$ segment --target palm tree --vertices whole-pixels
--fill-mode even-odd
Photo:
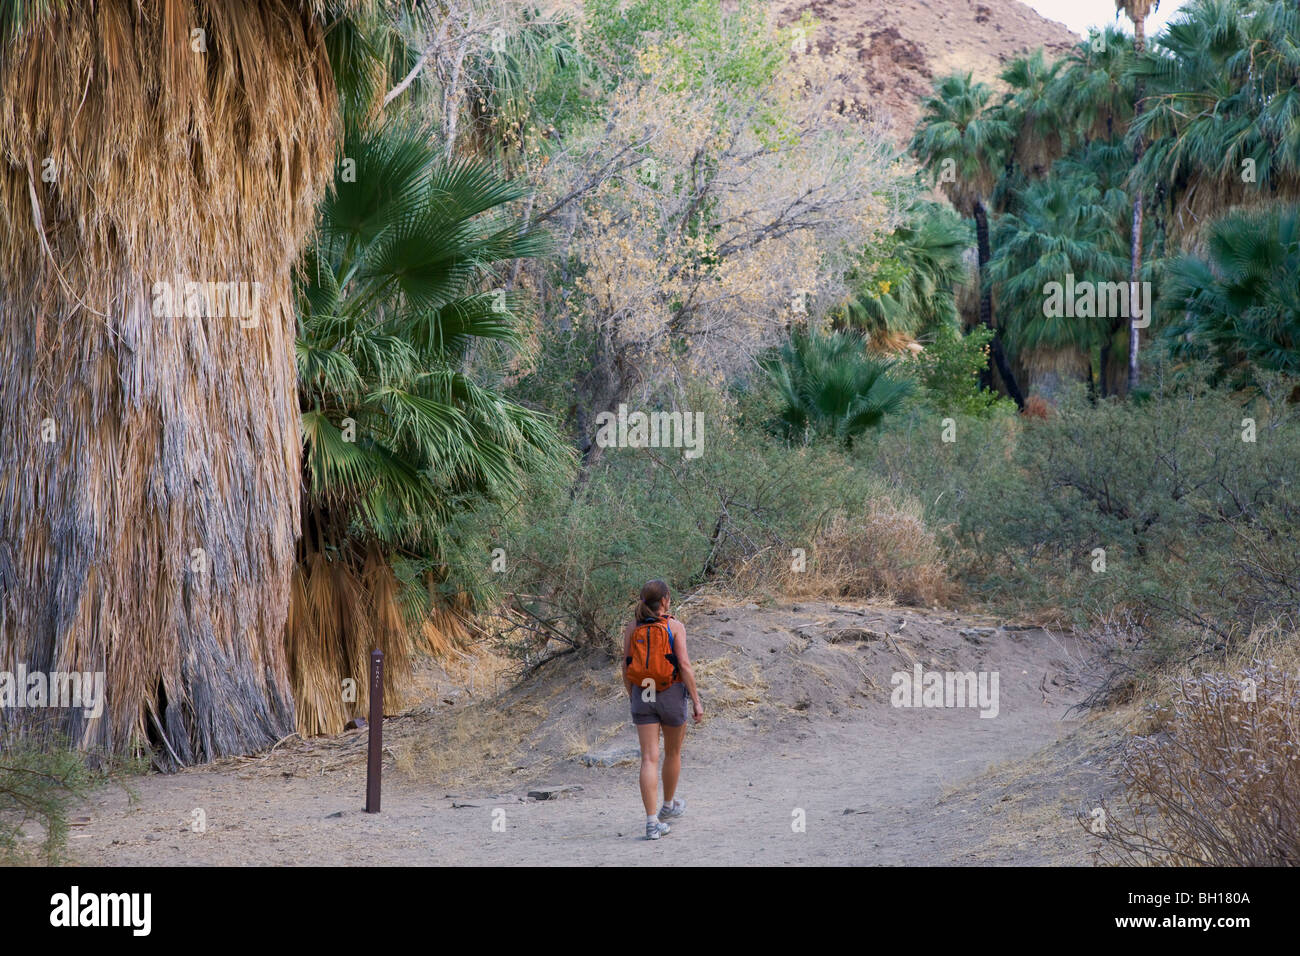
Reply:
[[[337,138],[336,94],[325,39],[330,16],[324,3],[299,0],[230,0],[221,4],[166,0],[4,3],[0,21],[0,219],[5,223],[0,268],[0,410],[6,437],[0,452],[0,670],[104,672],[108,694],[103,714],[92,719],[81,708],[48,709],[54,729],[80,747],[119,753],[148,744],[160,765],[174,767],[269,745],[294,729],[294,708],[282,636],[293,569],[300,489],[291,275],[329,176]]]
[[[1132,119],[1136,99],[1133,66],[1133,40],[1116,27],[1106,27],[1096,38],[1082,41],[1068,54],[1061,70],[1056,73],[1047,95],[1055,105],[1054,112],[1069,147],[1077,147],[1097,140],[1108,142],[1124,137]]]
[[[1164,330],[1176,355],[1213,362],[1217,378],[1229,380],[1235,386],[1249,386],[1255,369],[1266,369],[1294,375],[1300,374],[1300,205],[1237,212],[1216,221],[1210,228],[1205,255],[1186,255],[1169,265],[1166,297],[1167,310],[1174,313]]]
[[[1047,179],[1033,182],[1017,193],[1011,210],[996,221],[997,250],[990,265],[990,278],[999,295],[1006,334],[1037,389],[1050,394],[1059,375],[1076,376],[1088,368],[1094,350],[1101,352],[1101,393],[1107,394],[1106,361],[1113,320],[1106,316],[1082,317],[1044,314],[1044,291],[1049,282],[1063,283],[1069,274],[1079,282],[1113,282],[1125,274],[1128,263],[1122,232],[1129,204],[1122,185],[1124,147],[1099,143],[1058,160]]]
[[[914,203],[906,212],[906,223],[895,230],[880,249],[872,249],[864,256],[865,264],[850,275],[851,293],[835,320],[868,336],[873,345],[912,339],[929,332],[941,324],[959,324],[955,290],[969,279],[965,256],[971,240],[969,224],[944,204],[925,201]]]
[[[780,404],[777,428],[788,441],[806,441],[810,435],[828,436],[848,447],[864,433],[879,426],[885,415],[895,412],[914,388],[910,381],[894,376],[895,362],[867,355],[864,341],[857,335],[841,332],[818,335],[798,330],[763,366],[778,393]]]
[[[469,119],[469,134],[479,153],[495,158],[506,170],[521,163],[529,146],[543,145],[567,131],[554,127],[595,115],[595,101],[582,94],[583,86],[592,80],[596,71],[577,43],[574,26],[563,13],[543,15],[535,8],[522,8],[517,29],[495,35],[493,41],[472,51],[464,63],[465,83],[464,107]]]
[[[334,191],[321,205],[316,241],[306,254],[299,300],[299,389],[304,437],[302,527],[291,615],[286,629],[301,733],[341,732],[350,712],[364,712],[363,692],[350,709],[340,697],[341,681],[351,678],[363,689],[370,647],[385,649],[389,692],[404,692],[411,653],[448,605],[437,599],[439,586],[467,578],[445,564],[452,516],[518,492],[525,472],[559,462],[561,443],[550,420],[513,403],[467,373],[470,344],[482,341],[512,347],[520,342],[510,295],[486,288],[495,267],[542,250],[541,236],[525,232],[506,207],[527,192],[473,162],[448,162],[426,131],[389,124],[371,132],[349,132],[344,153],[356,166],[340,165]]]
[[[994,103],[993,89],[968,74],[946,77],[937,83],[934,94],[924,102],[921,118],[911,144],[912,151],[929,167],[932,176],[960,212],[975,219],[980,287],[980,318],[983,325],[995,332],[990,344],[990,356],[1010,396],[1023,409],[1024,397],[1011,370],[993,320],[991,293],[987,280],[987,269],[990,258],[989,226],[986,203],[996,181],[1014,133],[1005,112]]]
[[[1178,213],[1171,224],[1185,240],[1193,235],[1198,223],[1212,221],[1232,207],[1300,197],[1300,12],[1292,2],[1252,0],[1199,0],[1185,8],[1160,36],[1157,53],[1134,66],[1149,88],[1144,113],[1134,125],[1133,136],[1146,144],[1137,176],[1149,194],[1159,186],[1169,207]]]
[[[1159,6],[1159,0],[1115,0],[1117,15],[1122,12],[1128,16],[1134,27],[1134,55],[1140,59],[1145,51],[1145,22],[1148,15]],[[1134,191],[1131,235],[1130,242],[1130,281],[1135,289],[1141,277],[1141,262],[1143,219],[1143,199],[1140,185],[1135,185]],[[1136,389],[1139,381],[1139,335],[1138,316],[1130,317],[1128,386],[1130,393]],[[1140,79],[1135,90],[1134,116],[1140,118],[1143,107],[1143,89]],[[1142,140],[1140,136],[1135,138],[1134,155],[1134,166],[1140,164],[1142,156]]]
[[[1100,176],[1099,187],[1113,193],[1115,176],[1127,177],[1132,171],[1132,155],[1114,147],[1128,134],[1137,98],[1133,64],[1133,39],[1115,26],[1108,26],[1095,36],[1076,45],[1048,91],[1070,152],[1061,161],[1060,171],[1068,170],[1077,162],[1087,167],[1087,176]],[[1118,316],[1111,318],[1111,329],[1102,339],[1098,359],[1097,380],[1102,395],[1121,394],[1127,381],[1128,323]],[[1131,203],[1127,184],[1123,185],[1125,213],[1115,224],[1116,235],[1131,233]],[[1131,248],[1128,268],[1131,273]]]
[[[1063,150],[1068,130],[1063,124],[1056,96],[1058,77],[1065,61],[1059,60],[1048,63],[1040,46],[1029,55],[1012,59],[1000,75],[1011,91],[1004,97],[1003,105],[1015,134],[1012,155],[1017,166],[1031,177],[1041,178]]]

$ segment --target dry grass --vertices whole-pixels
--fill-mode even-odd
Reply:
[[[564,733],[564,754],[567,758],[572,759],[593,751],[599,750],[621,734],[628,725],[628,721],[622,721],[612,726],[598,729],[594,733],[591,727],[584,727]]]
[[[762,677],[757,663],[750,661],[748,673],[739,672],[728,655],[701,661],[693,661],[692,665],[701,695],[712,713],[721,714],[748,712],[766,700],[769,685]]]
[[[1207,670],[1187,666],[1157,678],[1151,704],[1131,716],[1136,733],[1126,747],[1119,773],[1126,789],[1122,806],[1107,809],[1106,832],[1100,835],[1099,858],[1113,862],[1165,865],[1295,865],[1300,862],[1300,683],[1294,675],[1300,651],[1296,636],[1262,633],[1229,660]]]
[[[463,790],[483,783],[503,783],[517,767],[521,747],[548,713],[542,706],[518,703],[505,707],[496,702],[485,701],[451,712],[443,711],[432,721],[420,721],[415,732],[393,740],[389,746],[397,769],[412,778],[437,781],[437,786]]]
[[[290,277],[320,196],[329,183],[336,140],[336,95],[316,12],[293,0],[73,0],[29,25],[0,55],[0,406],[6,424],[0,462],[0,667],[107,671],[108,710],[96,721],[68,710],[63,731],[77,746],[121,753],[136,739],[153,738],[161,764],[176,766],[267,746],[293,730],[294,708],[283,637],[298,528],[300,452]],[[155,282],[259,282],[257,325],[243,328],[238,318],[172,318],[153,315]],[[191,50],[191,28],[206,30],[206,53]]]
[[[950,602],[956,594],[938,541],[926,526],[919,503],[912,499],[897,503],[883,498],[869,501],[863,514],[835,513],[826,521],[809,551],[805,570],[795,570],[787,554],[761,553],[737,570],[734,583],[740,591],[750,593],[767,588],[792,597],[868,598],[916,606],[932,606]]]

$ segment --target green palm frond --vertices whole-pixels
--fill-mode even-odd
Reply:
[[[1280,194],[1292,197],[1300,193],[1300,16],[1294,4],[1280,0],[1196,0],[1182,10],[1157,39],[1154,50],[1134,64],[1133,73],[1146,84],[1146,108],[1129,135],[1148,144],[1134,176],[1149,187],[1163,187],[1170,203],[1196,201],[1198,211],[1212,216],[1229,207]]]
[[[911,150],[929,169],[934,180],[964,213],[968,214],[976,201],[989,195],[1008,150],[1015,140],[1015,129],[1007,112],[996,100],[991,86],[976,81],[969,74],[944,77],[937,83],[934,92],[922,105],[922,116],[911,144]]]
[[[943,205],[932,202],[916,202],[906,211],[907,221],[888,238],[882,247],[865,253],[863,264],[849,275],[851,293],[843,308],[843,323],[868,335],[902,333],[913,336],[924,334],[941,324],[957,322],[956,288],[969,279],[965,255],[974,243],[969,224]]]
[[[995,227],[996,249],[990,265],[990,279],[997,291],[1011,349],[1018,354],[1071,349],[1086,353],[1112,333],[1111,317],[1052,316],[1044,314],[1045,288],[1049,282],[1064,283],[1070,274],[1079,282],[1126,282],[1130,273],[1127,230],[1128,198],[1116,182],[1123,174],[1109,164],[1117,157],[1115,144],[1097,144],[1057,161],[1047,179],[1029,184],[1017,195],[1011,211],[998,219]]]
[[[1162,300],[1169,320],[1164,332],[1176,355],[1212,362],[1219,377],[1238,385],[1250,384],[1254,367],[1300,375],[1300,207],[1288,206],[1260,211],[1244,211],[1224,217],[1211,226],[1205,256],[1189,255],[1174,261],[1168,269],[1168,289]]]
[[[516,493],[526,472],[558,462],[566,454],[552,422],[471,379],[464,366],[476,341],[518,346],[517,294],[487,287],[499,267],[544,248],[544,238],[523,229],[508,207],[527,194],[521,185],[505,181],[481,164],[445,160],[425,131],[391,123],[374,130],[350,132],[333,193],[322,206],[316,242],[304,257],[300,281],[298,362],[307,479],[307,508],[328,511],[332,528],[342,524],[347,536],[421,554],[433,549],[451,507],[473,507],[473,501]]]
[[[1136,86],[1133,70],[1133,38],[1113,26],[1108,26],[1093,37],[1078,43],[1067,57],[1063,67],[1052,79],[1045,94],[1054,107],[1052,111],[1060,124],[1067,148],[1075,148],[1094,140],[1109,141],[1125,135],[1134,113]]]
[[[896,412],[914,387],[912,382],[896,375],[896,362],[870,357],[860,336],[839,332],[821,335],[798,332],[762,364],[779,398],[778,428],[788,440],[805,440],[810,433],[830,437],[849,447],[865,433],[879,426],[886,415]]]

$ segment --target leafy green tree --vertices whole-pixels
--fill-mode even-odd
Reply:
[[[767,27],[766,10],[754,0],[727,3],[722,0],[584,0],[585,23],[584,48],[594,61],[602,65],[610,82],[644,74],[640,57],[645,51],[647,38],[667,39],[669,53],[681,89],[689,89],[707,76],[746,89],[760,88],[773,82],[788,56],[788,48]]]

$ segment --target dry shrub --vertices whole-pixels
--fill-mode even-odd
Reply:
[[[871,500],[863,513],[851,516],[841,511],[833,512],[815,535],[805,571],[794,570],[787,552],[767,551],[755,556],[735,574],[736,585],[745,590],[756,590],[765,586],[775,588],[790,596],[806,597],[821,596],[876,598],[912,605],[936,605],[951,599],[954,591],[941,548],[932,532],[926,526],[920,505],[913,499],[896,502],[884,497]]]
[[[431,620],[424,626],[425,638],[433,650],[432,655],[423,658],[423,669],[434,672],[441,671],[449,685],[463,691],[471,698],[491,697],[498,693],[518,676],[518,665],[514,659],[496,650],[490,641],[481,639],[470,644],[468,636],[454,642],[448,637],[451,633],[446,627]],[[432,692],[436,697],[443,682],[438,680],[432,688]],[[438,649],[445,644],[446,650]]]
[[[1082,706],[1093,709],[1111,707],[1131,702],[1146,692],[1157,692],[1154,682],[1167,668],[1171,649],[1185,639],[1185,635],[1153,628],[1150,619],[1139,609],[1116,604],[1098,613],[1096,622],[1084,634],[1091,650],[1081,665],[1086,671],[1090,688]],[[1064,613],[1056,611],[1057,619],[1064,619]],[[1048,619],[1053,615],[1045,610],[1042,615]]]
[[[1300,681],[1269,661],[1246,668],[1238,678],[1218,673],[1180,678],[1173,701],[1152,708],[1153,733],[1132,739],[1119,766],[1127,807],[1118,813],[1107,807],[1098,858],[1111,862],[1152,865],[1184,865],[1296,866],[1300,859]]]

